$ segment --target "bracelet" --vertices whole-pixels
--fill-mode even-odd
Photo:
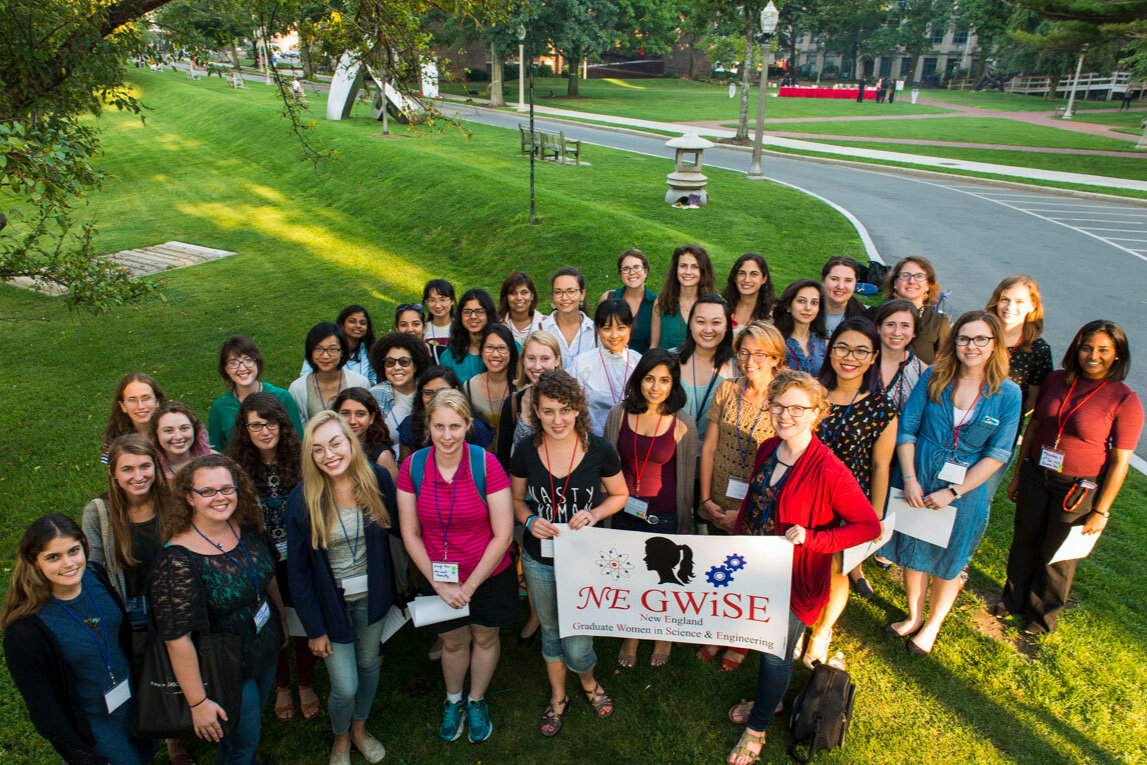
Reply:
[[[540,516],[537,515],[532,515],[527,520],[524,525],[525,531],[529,531],[530,525],[535,520]]]
[[[204,698],[200,700],[202,701],[189,705],[189,709],[193,709],[208,700],[208,695],[205,694]]]
[[[1103,512],[1096,510],[1093,509],[1092,512],[1101,516],[1105,517],[1105,518],[1110,516],[1110,512]]]
[[[915,479],[917,475],[913,474],[911,475],[904,475],[903,474],[902,479],[906,480],[909,479]]]

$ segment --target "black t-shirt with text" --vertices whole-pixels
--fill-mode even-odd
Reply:
[[[601,488],[602,478],[615,476],[621,472],[621,463],[615,448],[599,436],[590,433],[588,451],[569,476],[568,487],[566,476],[559,478],[548,473],[538,449],[534,446],[532,435],[519,440],[515,445],[509,468],[511,476],[527,479],[526,501],[531,512],[555,523],[567,523],[576,512],[591,509],[601,504],[607,496]],[[540,540],[527,531],[524,536],[524,548],[535,560],[552,565],[552,558],[542,556]],[[561,501],[555,509],[554,496]]]

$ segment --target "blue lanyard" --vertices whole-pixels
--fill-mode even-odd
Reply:
[[[772,509],[779,497],[781,490],[791,471],[791,467],[785,471],[775,486],[769,499],[767,505],[764,506],[762,514],[762,530],[765,526],[772,515]],[[774,470],[778,462],[777,451],[774,451],[770,461],[762,483],[762,504],[764,499],[764,491],[770,481]]]
[[[715,364],[714,366],[710,382],[703,397],[698,400],[694,419],[699,425],[703,410],[715,383],[719,369]],[[694,354],[692,360],[692,384],[695,393],[697,388],[696,383],[696,355]]]
[[[146,550],[143,539],[139,534],[134,523],[133,526],[133,535],[138,542],[146,560],[149,571],[158,553],[159,525],[159,520],[157,515],[155,519],[153,548],[151,557],[147,557]]]
[[[443,558],[448,559],[448,534],[453,514],[457,487],[464,465],[467,461],[468,454],[464,454],[455,473],[454,479],[451,483],[451,498],[447,517],[444,523],[440,510],[438,486],[438,481],[434,481],[434,488],[435,508],[443,538]],[[440,478],[441,474],[438,470],[433,447],[430,459],[435,459],[434,464],[436,472]],[[463,443],[464,448],[468,451],[470,445]]]
[[[846,408],[840,420],[837,425],[833,430],[831,435],[824,443],[831,448],[835,440],[835,438],[845,423],[848,415],[860,392],[859,388]]]
[[[259,597],[260,589],[258,581],[258,572],[245,545],[240,536],[234,529],[228,520],[228,527],[236,537],[238,544],[242,550],[251,569],[246,568],[227,551],[223,550],[222,545],[214,542],[208,538],[192,522],[192,526],[199,535],[213,546],[220,550],[229,560],[243,571],[251,581],[257,598]]]
[[[352,556],[352,565],[357,562],[357,551],[359,546],[359,542],[361,534],[361,520],[362,514],[360,511],[356,512],[356,529],[355,542],[353,548],[350,543],[350,539],[345,525],[342,521],[341,510],[338,514],[338,519],[344,535],[344,541]]]
[[[112,684],[115,685],[115,677],[112,669],[111,660],[110,639],[108,629],[97,601],[88,587],[86,592],[94,607],[99,620],[99,635],[95,628],[81,619],[61,600],[53,595],[53,600],[78,624],[87,630],[95,642]],[[100,637],[104,638],[101,645],[100,639]]]
[[[742,445],[742,441],[740,425],[741,417],[741,410],[748,384],[747,380],[743,387],[738,403],[735,432],[737,439],[737,447],[741,462],[742,470],[745,466],[747,461],[747,454]],[[750,442],[756,427],[766,408],[760,407],[756,418],[748,434]]]

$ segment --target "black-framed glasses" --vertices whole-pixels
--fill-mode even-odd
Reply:
[[[850,356],[859,361],[864,361],[871,357],[876,352],[868,348],[853,347],[842,344],[832,345],[831,352],[833,356],[840,359],[844,359]]]
[[[583,291],[579,288],[567,288],[569,289],[562,290],[556,289],[552,290],[552,296],[555,298],[563,298],[561,297],[572,298],[576,297]]]
[[[619,268],[619,272],[624,274],[629,273],[640,273],[646,270],[645,266],[641,265],[632,265],[628,266],[623,266]]]
[[[911,273],[903,272],[899,272],[895,278],[899,281],[908,281],[925,282],[928,278],[926,273],[922,272]]]
[[[472,308],[468,309],[462,309],[461,314],[463,318],[470,318],[472,317],[477,318],[486,316],[487,312],[485,308]]]
[[[242,367],[244,367],[249,369],[257,367],[256,361],[250,357],[244,356],[244,357],[227,361],[225,367],[229,370],[234,371]]]
[[[976,336],[972,337],[963,335],[958,335],[955,339],[956,346],[965,347],[972,345],[981,348],[986,347],[994,338],[990,336]]]
[[[278,422],[255,422],[251,423],[248,423],[246,427],[252,433],[260,433],[265,429],[271,432],[279,430],[280,426]]]
[[[764,363],[767,359],[772,358],[771,354],[764,352],[750,352],[746,350],[739,350],[736,354],[737,359],[742,362],[748,361],[750,358],[755,362],[759,364]]]
[[[227,497],[234,496],[237,491],[237,483],[232,485],[219,488],[214,488],[198,489],[191,487],[191,491],[206,499],[214,498],[218,494]]]
[[[335,358],[341,356],[342,351],[341,347],[335,347],[331,348],[317,347],[313,350],[319,357],[328,358],[334,357]]]
[[[779,416],[783,413],[787,413],[791,417],[796,418],[800,418],[808,411],[816,408],[811,406],[791,405],[787,406],[783,405],[775,404],[769,406],[770,413],[774,416]]]
[[[483,349],[488,354],[498,356],[505,356],[509,355],[509,350],[508,346],[502,345],[493,345],[487,344]]]
[[[403,357],[387,357],[384,361],[384,368],[388,369],[397,366],[403,368],[407,368],[411,366],[413,362],[411,356],[405,356]]]

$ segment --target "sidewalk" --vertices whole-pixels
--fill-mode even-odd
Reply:
[[[764,145],[799,151],[900,163],[914,166],[931,167],[1024,179],[1142,191],[1147,191],[1147,181],[1012,166],[838,145],[817,143],[766,133],[763,138]],[[647,120],[535,105],[535,114],[584,122],[588,120],[614,126],[682,134],[689,132],[709,138],[734,138],[735,131],[726,128]],[[485,100],[445,94],[443,100],[485,106]],[[992,146],[1001,149],[1016,149],[1010,146]],[[866,140],[851,135],[852,140]]]

